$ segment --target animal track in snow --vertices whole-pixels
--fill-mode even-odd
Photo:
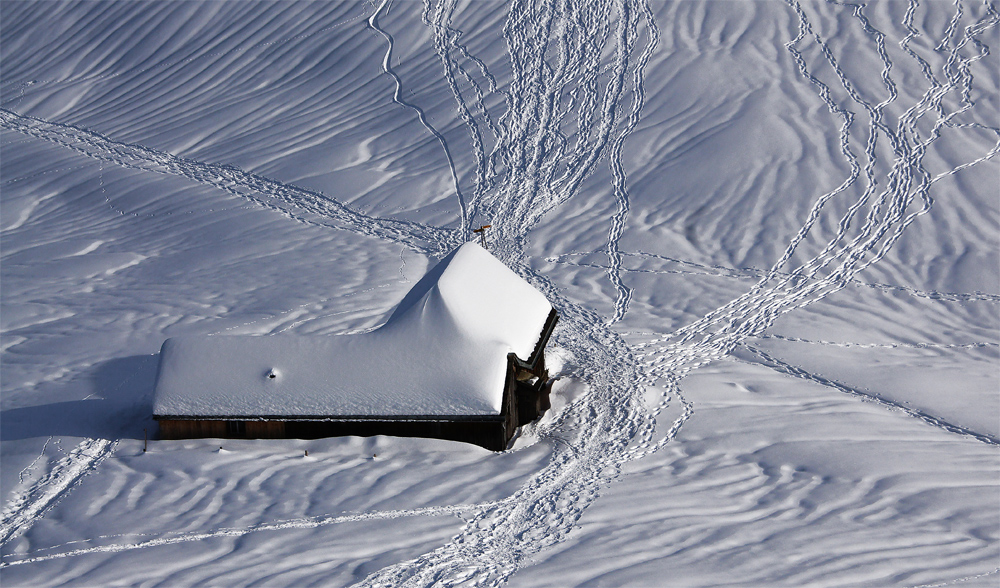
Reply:
[[[214,187],[306,224],[355,232],[399,243],[426,255],[439,255],[461,242],[455,230],[432,227],[409,221],[373,217],[361,213],[325,195],[251,173],[232,166],[200,162],[179,157],[138,145],[117,142],[96,132],[20,115],[0,108],[0,127],[61,145],[93,158],[126,168],[179,176]]]
[[[757,348],[744,344],[743,347],[759,358],[761,364],[785,374],[814,382],[860,398],[866,401],[874,402],[891,410],[901,411],[930,425],[950,433],[966,436],[986,444],[994,446],[1000,446],[1000,440],[989,434],[977,432],[971,429],[950,423],[943,419],[927,412],[913,408],[870,392],[851,387],[819,375],[813,374],[803,369],[784,362]]]

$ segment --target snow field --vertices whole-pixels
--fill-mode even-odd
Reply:
[[[45,12],[29,2],[2,4],[3,303],[3,575],[12,585],[138,583],[602,585],[992,585],[999,548],[997,358],[1000,291],[996,154],[998,142],[997,12],[990,3],[893,2],[862,6],[833,3],[468,3],[428,1],[425,5],[166,3],[144,12],[127,3],[67,3]],[[326,334],[371,330],[434,259],[468,237],[462,229],[492,222],[492,252],[543,292],[561,312],[556,410],[526,430],[512,452],[496,455],[443,442],[384,439],[304,442],[157,442],[140,454],[151,357],[166,336],[228,332]]]

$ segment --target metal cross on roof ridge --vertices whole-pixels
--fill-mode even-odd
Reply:
[[[479,233],[481,238],[481,244],[484,249],[488,249],[486,238],[486,230],[492,226],[491,224],[486,224],[477,229],[473,229],[473,233]]]

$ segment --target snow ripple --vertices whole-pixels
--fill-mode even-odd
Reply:
[[[400,243],[424,255],[441,255],[460,242],[454,230],[432,227],[409,221],[374,217],[358,212],[328,196],[248,172],[232,166],[200,162],[176,156],[139,145],[117,142],[96,132],[25,116],[0,108],[0,127],[58,144],[93,158],[126,168],[179,176],[211,186],[279,213],[304,224],[351,231]]]
[[[883,64],[881,76],[887,97],[875,104],[865,99],[840,67],[831,49],[813,30],[807,14],[794,0],[788,2],[799,18],[799,35],[786,45],[802,73],[833,112],[842,116],[841,151],[853,170],[847,180],[817,201],[805,224],[770,271],[748,293],[673,334],[638,346],[647,350],[638,356],[593,313],[573,304],[543,278],[526,269],[526,260],[510,246],[502,249],[503,259],[542,289],[566,318],[556,341],[579,357],[592,392],[560,413],[551,429],[541,428],[541,438],[587,423],[582,433],[568,444],[557,444],[551,464],[516,494],[514,503],[480,513],[452,543],[433,552],[370,576],[362,585],[500,585],[533,554],[562,540],[605,484],[612,482],[625,462],[650,455],[668,443],[695,409],[680,395],[678,382],[693,370],[728,355],[748,338],[762,335],[778,316],[818,301],[852,283],[856,274],[880,260],[916,218],[930,210],[929,188],[934,181],[923,170],[922,158],[947,122],[969,107],[968,99],[958,111],[943,111],[945,95],[958,90],[968,97],[969,66],[987,52],[976,38],[997,24],[997,14],[991,10],[955,43],[941,43],[949,56],[950,79],[941,91],[929,92],[900,118],[897,132],[884,123],[884,110],[898,98],[882,33],[874,29],[858,5],[851,10],[873,40]],[[615,116],[592,99],[593,110],[580,115],[601,130],[588,137],[589,154],[565,152],[552,106],[574,48],[566,46],[567,35],[557,36],[558,50],[550,67],[530,69],[544,60],[552,30],[572,30],[563,20],[579,16],[544,2],[530,20],[538,31],[530,37],[527,13],[514,5],[507,29],[517,79],[535,83],[526,90],[511,89],[507,139],[532,132],[510,150],[511,187],[484,209],[498,211],[505,243],[524,243],[524,231],[555,205],[574,194],[594,158],[604,150]],[[825,204],[862,181],[866,187],[838,224],[838,229],[819,254],[790,271],[781,271],[821,218]],[[799,46],[811,37],[846,95],[869,119],[862,160],[851,149],[853,126],[859,115],[840,105],[829,85],[813,74]],[[996,446],[995,438],[950,424],[934,416],[824,380],[824,385],[874,400],[949,432]],[[679,398],[685,410],[661,439],[653,441],[654,419],[672,397]],[[615,6],[619,11],[619,40],[631,50],[635,22],[628,19],[635,6],[624,2]],[[611,74],[604,105],[618,103],[628,59],[620,58]],[[663,386],[664,399],[651,414],[641,407],[638,383]],[[565,175],[559,176],[540,166],[547,138],[556,147],[552,152],[565,159]],[[877,177],[879,137],[886,137],[895,158],[885,181]],[[916,132],[917,121],[933,109],[940,114],[930,137],[922,140]],[[793,375],[808,377],[807,373],[770,358],[769,362]],[[978,55],[963,57],[961,51],[969,42],[980,48]],[[519,123],[516,117],[527,111],[531,124]],[[591,38],[600,38],[604,24],[591,31]],[[620,293],[616,313],[624,314],[623,297]],[[593,12],[606,19],[605,5]],[[616,366],[613,375],[597,366]],[[994,156],[995,148],[977,161]],[[619,199],[619,220],[625,207]],[[641,88],[641,68],[635,72]]]
[[[610,326],[628,313],[630,292],[620,279],[623,255],[619,247],[630,209],[621,148],[638,124],[644,96],[643,72],[659,34],[646,3],[622,0],[580,4],[555,1],[512,3],[504,33],[512,63],[512,83],[502,91],[484,63],[458,42],[462,33],[453,27],[454,2],[428,2],[425,13],[461,116],[471,130],[478,186],[468,203],[461,195],[454,162],[448,157],[462,213],[462,228],[493,221],[497,256],[544,292],[563,315],[555,341],[571,352],[590,391],[547,421],[536,424],[533,434],[553,447],[549,463],[506,499],[477,504],[320,517],[176,535],[4,561],[3,567],[90,553],[112,552],[287,528],[309,528],[349,521],[462,513],[468,522],[451,542],[412,560],[384,568],[366,578],[362,585],[501,585],[538,552],[562,542],[606,486],[617,479],[626,463],[652,455],[672,440],[696,409],[681,393],[679,381],[699,367],[746,347],[773,369],[880,403],[948,432],[996,446],[999,440],[812,374],[746,345],[748,338],[762,337],[780,315],[817,302],[857,281],[856,274],[881,260],[915,219],[931,210],[930,187],[938,180],[996,156],[1000,143],[985,154],[931,177],[923,165],[926,150],[948,129],[973,128],[1000,136],[1000,129],[959,120],[973,108],[971,66],[989,52],[980,38],[998,24],[998,15],[990,4],[984,17],[960,31],[961,5],[936,49],[946,56],[943,81],[906,45],[917,33],[911,24],[917,3],[911,0],[905,22],[910,34],[900,45],[919,61],[930,88],[900,116],[894,129],[885,119],[899,99],[883,34],[866,18],[864,5],[850,5],[849,12],[870,38],[880,59],[881,100],[868,99],[838,63],[834,50],[815,32],[807,10],[794,0],[786,2],[799,20],[797,36],[786,45],[803,79],[840,120],[840,152],[852,171],[840,185],[820,197],[783,254],[749,291],[682,329],[631,346]],[[364,215],[323,195],[234,168],[185,159],[137,145],[116,142],[92,131],[45,121],[0,109],[0,126],[61,145],[122,167],[183,176],[277,211],[303,223],[346,230],[387,240],[426,255],[439,255],[466,237],[448,229]],[[608,220],[607,271],[617,293],[612,320],[572,300],[558,285],[531,269],[526,251],[530,230],[547,215],[578,194],[582,183],[605,158],[611,167],[616,210]],[[84,456],[59,467],[4,512],[0,541],[5,541],[38,516],[113,450],[113,442],[90,441]],[[381,68],[396,80],[394,98],[399,104],[402,81],[389,67],[394,39],[377,26],[384,1],[367,20],[389,43]],[[786,474],[782,488],[796,505],[815,482]],[[823,571],[848,569],[852,558],[831,558],[797,576],[814,582]],[[829,224],[828,204],[849,194],[854,199],[844,214]],[[797,262],[801,244],[811,237],[826,243],[819,254]],[[507,113],[494,121],[484,85],[506,101]],[[676,399],[680,413],[661,434],[656,419]],[[662,393],[655,407],[647,408],[645,387],[657,385]],[[959,300],[997,301],[993,295],[955,294]],[[418,107],[412,107],[447,151],[443,136],[428,126]],[[740,488],[752,500],[756,489],[752,483]],[[621,116],[629,95],[633,104],[628,116]],[[488,82],[479,85],[474,70]]]

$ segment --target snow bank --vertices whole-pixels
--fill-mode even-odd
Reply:
[[[0,549],[0,582],[5,587],[142,585],[396,585],[428,578],[455,583],[517,586],[996,586],[1000,556],[1000,452],[996,443],[1000,381],[1000,201],[996,139],[1000,67],[994,6],[962,2],[717,2],[575,3],[564,11],[557,2],[389,2],[372,29],[372,4],[323,2],[0,2],[0,226],[0,482],[8,540]],[[449,245],[465,211],[465,227],[492,222],[490,240],[552,284],[545,296],[566,315],[552,409],[502,454],[466,443],[396,437],[254,440],[142,442],[163,339],[205,333],[331,335],[377,327]],[[842,290],[779,317],[761,337],[751,338],[754,317],[809,291],[814,279],[755,287],[791,246],[787,274],[833,245],[826,269],[872,260],[879,251],[858,249],[882,228],[907,188],[915,200],[903,214],[919,211],[925,170],[931,209],[908,225],[892,248]],[[690,368],[706,355],[676,340],[719,317],[717,333],[741,344],[729,358]]]
[[[475,243],[467,243],[448,255],[413,287],[383,326],[367,334],[347,336],[205,336],[168,339],[163,345],[153,413],[159,416],[412,416],[499,415],[502,404],[508,352],[527,360],[536,344],[552,307],[543,295]]]

